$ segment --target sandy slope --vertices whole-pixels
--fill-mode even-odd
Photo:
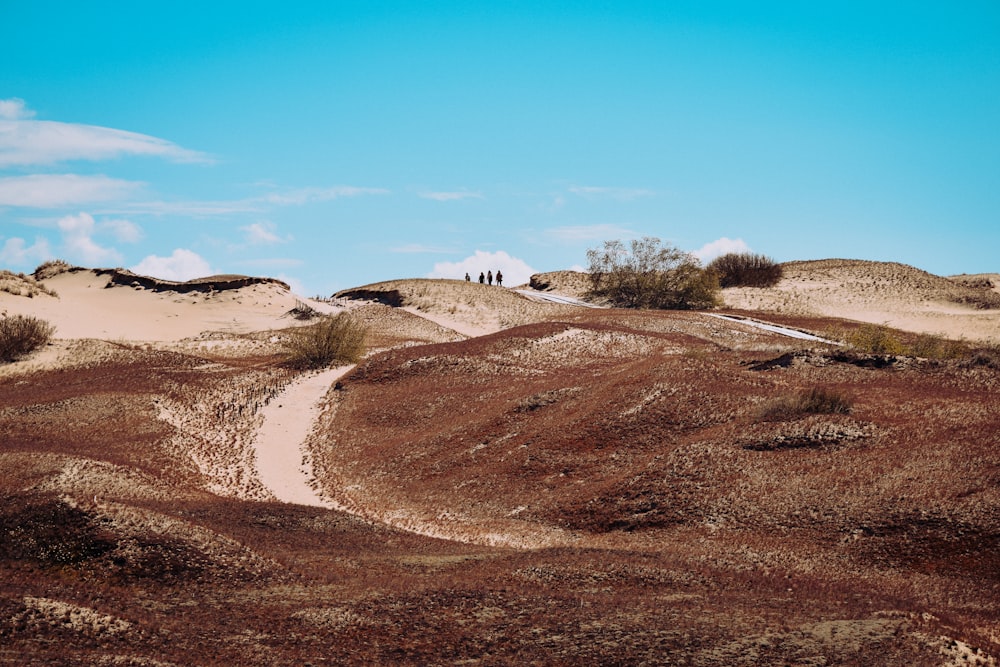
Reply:
[[[59,296],[39,294],[31,298],[0,291],[0,313],[33,315],[48,321],[56,327],[55,337],[63,339],[94,338],[109,340],[156,341],[173,341],[195,336],[205,331],[244,333],[291,326],[297,322],[286,315],[300,299],[279,284],[262,284],[211,293],[196,292],[180,293],[167,291],[156,292],[146,289],[120,285],[109,286],[110,276],[87,270],[61,273],[40,282]],[[325,304],[309,302],[316,309],[336,310]]]
[[[784,263],[785,276],[774,288],[729,288],[723,291],[727,306],[739,309],[773,311],[791,314],[822,315],[887,325],[914,332],[939,334],[947,337],[1000,342],[1000,309],[979,309],[962,302],[988,290],[975,290],[950,279],[933,275],[912,267],[895,263],[832,259]]]

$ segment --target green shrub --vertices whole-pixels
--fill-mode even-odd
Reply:
[[[14,315],[0,318],[0,362],[9,362],[16,361],[48,343],[55,329],[52,325],[45,321],[32,316]]]
[[[646,237],[640,240],[633,240],[628,248],[620,241],[606,241],[602,249],[588,249],[590,296],[607,299],[613,305],[626,308],[655,309],[704,309],[716,307],[720,301],[718,280],[716,274],[704,270],[694,256],[671,246],[653,237]]]
[[[720,286],[724,288],[741,286],[752,287],[768,287],[773,286],[779,282],[783,275],[783,267],[765,255],[749,253],[728,253],[713,260],[706,268],[718,275]]]
[[[332,317],[325,317],[316,324],[300,328],[291,332],[289,340],[286,344],[289,365],[296,368],[316,369],[339,363],[345,364],[358,362],[364,354],[366,333],[366,329],[344,312]]]
[[[852,405],[852,401],[842,394],[833,390],[815,387],[807,391],[803,391],[790,395],[780,397],[766,404],[760,413],[760,417],[767,421],[776,421],[792,419],[811,414],[846,414],[850,412]]]

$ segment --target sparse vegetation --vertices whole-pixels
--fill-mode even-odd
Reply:
[[[73,267],[67,262],[60,259],[45,261],[37,267],[33,273],[35,280],[42,280],[50,278],[70,270]]]
[[[307,303],[297,299],[294,308],[288,311],[287,315],[301,321],[307,321],[321,316],[320,313]]]
[[[990,289],[977,289],[969,293],[958,294],[951,297],[953,302],[972,307],[981,310],[988,310],[1000,308],[1000,294]]]
[[[852,406],[852,401],[842,393],[831,389],[820,387],[814,387],[810,389],[779,397],[768,403],[762,409],[760,415],[761,419],[767,421],[777,421],[795,419],[803,416],[815,414],[848,414]]]
[[[52,325],[45,321],[31,316],[14,315],[0,317],[0,362],[10,362],[15,361],[27,355],[48,343],[55,329]]]
[[[366,333],[366,329],[344,312],[332,317],[327,317],[315,324],[292,331],[286,346],[289,365],[296,368],[311,369],[322,368],[337,363],[356,363],[364,355]]]
[[[6,270],[0,270],[0,291],[9,293],[18,296],[25,296],[29,298],[33,298],[40,294],[46,294],[55,297],[57,293],[32,277],[23,273],[14,274],[13,272]]]
[[[978,351],[984,352],[986,348],[975,348],[963,341],[952,340],[936,334],[928,334],[904,335],[888,326],[865,324],[852,330],[839,329],[827,331],[826,337],[845,343],[852,351],[863,354],[887,357],[897,356],[912,357],[942,361],[967,359]]]
[[[606,299],[617,307],[645,309],[675,309],[680,310],[713,308],[720,304],[719,285],[716,274],[705,270],[694,256],[652,237],[646,237],[640,240],[632,240],[629,248],[619,240],[606,241],[601,249],[590,249],[587,253],[589,265],[590,296]]]
[[[782,266],[763,254],[746,253],[730,253],[721,256],[712,261],[706,268],[718,274],[720,286],[724,288],[731,287],[771,287],[778,283],[783,275]]]

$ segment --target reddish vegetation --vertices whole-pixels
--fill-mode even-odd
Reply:
[[[580,314],[452,343],[426,324],[402,346],[372,355],[333,389],[319,429],[309,443],[326,493],[357,514],[214,496],[187,452],[202,446],[157,417],[162,404],[213,414],[237,430],[254,419],[252,408],[290,378],[275,358],[209,359],[188,354],[119,349],[93,365],[0,377],[0,663],[11,664],[364,664],[936,664],[1000,654],[1000,371],[959,361],[867,360],[696,314],[580,310]],[[850,412],[760,418],[767,402],[819,387],[850,399]],[[101,474],[67,481],[60,473],[81,461]],[[799,318],[785,323],[822,333],[828,320]],[[376,332],[380,345],[400,345],[408,335]]]

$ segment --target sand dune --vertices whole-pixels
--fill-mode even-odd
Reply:
[[[992,288],[970,287],[961,280],[940,277],[903,264],[854,260],[832,259],[784,263],[784,278],[774,288],[729,288],[723,291],[725,302],[729,308],[807,315],[820,315],[886,325],[913,332],[939,334],[950,338],[1000,342],[1000,302]]]
[[[997,311],[975,309],[996,292],[992,274],[943,278],[897,264],[827,260],[789,263],[785,279],[774,289],[725,291],[734,313],[635,311],[546,303],[507,289],[443,280],[395,280],[347,290],[314,308],[349,312],[369,330],[369,354],[352,368],[305,374],[282,365],[282,342],[298,301],[281,282],[222,275],[182,285],[89,268],[30,278],[0,273],[0,312],[36,315],[58,326],[54,344],[0,370],[0,663],[93,664],[658,664],[667,659],[693,664],[995,664],[1000,650],[1000,479],[998,471],[1000,354],[984,348],[955,359],[886,358],[756,325],[748,318],[817,333],[850,319],[995,339]],[[527,293],[585,296],[586,280],[574,271],[534,276]],[[827,396],[819,409],[802,398]]]
[[[52,293],[38,293],[32,297],[0,290],[0,312],[11,314],[29,314],[46,320],[56,326],[56,338],[69,339],[88,338],[137,341],[176,341],[208,331],[243,333],[294,326],[297,322],[287,314],[300,300],[281,281],[263,281],[245,285],[232,277],[224,277],[220,280],[195,282],[199,289],[191,289],[191,283],[170,283],[143,278],[135,280],[134,284],[120,284],[121,273],[86,269],[65,271],[37,283]],[[311,307],[332,312],[337,309],[325,304],[310,302]],[[206,288],[206,284],[225,285],[220,289]]]

